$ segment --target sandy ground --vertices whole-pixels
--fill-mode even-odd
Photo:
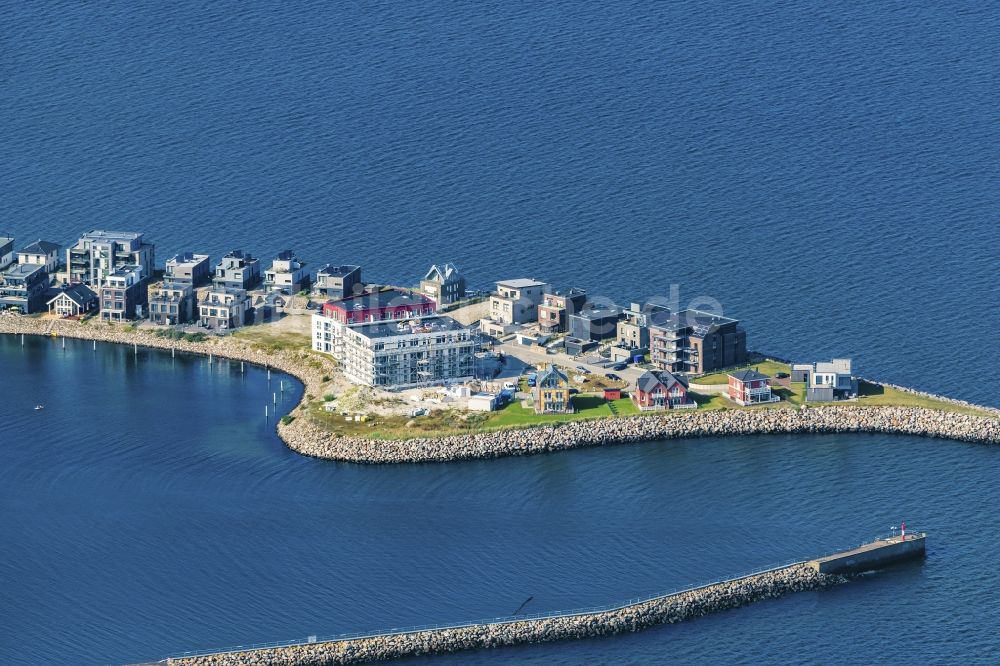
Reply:
[[[489,312],[489,301],[485,301],[458,308],[444,314],[455,319],[464,325],[469,325],[487,316]]]

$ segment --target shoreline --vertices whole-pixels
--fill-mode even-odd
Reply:
[[[970,415],[921,407],[885,406],[826,406],[801,409],[739,409],[617,417],[572,421],[550,425],[499,429],[463,435],[385,439],[339,436],[324,430],[296,411],[306,411],[311,398],[323,394],[324,378],[336,372],[336,364],[309,351],[263,351],[230,337],[194,342],[159,337],[147,330],[129,330],[121,326],[92,321],[85,324],[71,320],[49,320],[4,314],[0,318],[0,334],[45,336],[50,335],[214,356],[247,362],[283,372],[302,382],[304,390],[300,402],[287,413],[294,417],[289,424],[278,418],[276,428],[279,438],[293,451],[310,457],[363,464],[393,464],[485,459],[550,452],[588,447],[628,444],[685,437],[734,436],[757,434],[885,433],[937,437],[973,443],[1000,444],[1000,410],[936,396],[948,403],[979,408],[999,417]],[[895,387],[920,395],[928,395],[903,387]]]

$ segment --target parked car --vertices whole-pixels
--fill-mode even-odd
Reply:
[[[589,370],[585,367],[581,365],[575,367],[575,369],[582,374],[590,374],[591,371]]]
[[[605,376],[608,379],[615,381],[621,381],[621,377],[618,375],[614,373],[606,373]]]
[[[623,362],[619,362],[612,366],[612,369],[616,371],[621,371],[627,369],[627,363]]]
[[[503,389],[506,390],[512,390],[516,391],[517,387],[515,383],[508,381],[503,384]]]
[[[776,378],[781,379],[790,377],[790,374],[786,372],[777,372],[775,376]]]

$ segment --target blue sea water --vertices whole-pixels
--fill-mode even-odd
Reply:
[[[143,230],[161,258],[186,249],[222,253],[237,245],[265,257],[290,246],[311,264],[357,262],[370,280],[413,284],[432,261],[455,260],[476,286],[525,274],[621,301],[680,290],[681,304],[711,297],[745,324],[751,347],[802,360],[852,355],[863,374],[996,406],[1000,331],[997,42],[1000,12],[988,4],[758,2],[476,3],[54,2],[0,4],[0,233],[66,242],[94,227]],[[451,662],[868,662],[904,641],[932,661],[987,661],[996,650],[991,537],[994,451],[950,443],[870,436],[681,442],[485,463],[362,469],[301,459],[287,452],[257,416],[264,390],[259,373],[240,378],[199,362],[150,356],[140,368],[125,351],[28,347],[0,340],[0,534],[0,663],[105,663],[157,657],[177,650],[508,612],[531,594],[538,610],[608,602],[835,547],[909,517],[937,534],[927,565],[815,595],[804,595],[637,636],[451,658]],[[36,414],[23,410],[56,397],[68,406]]]

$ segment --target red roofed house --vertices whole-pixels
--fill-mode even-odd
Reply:
[[[661,370],[651,370],[643,373],[637,381],[635,389],[632,393],[633,402],[642,411],[678,408],[695,407],[696,403],[689,397],[686,382],[667,371]]]
[[[754,404],[774,402],[781,399],[771,394],[770,377],[751,369],[728,373],[728,397],[739,404],[745,406]]]

